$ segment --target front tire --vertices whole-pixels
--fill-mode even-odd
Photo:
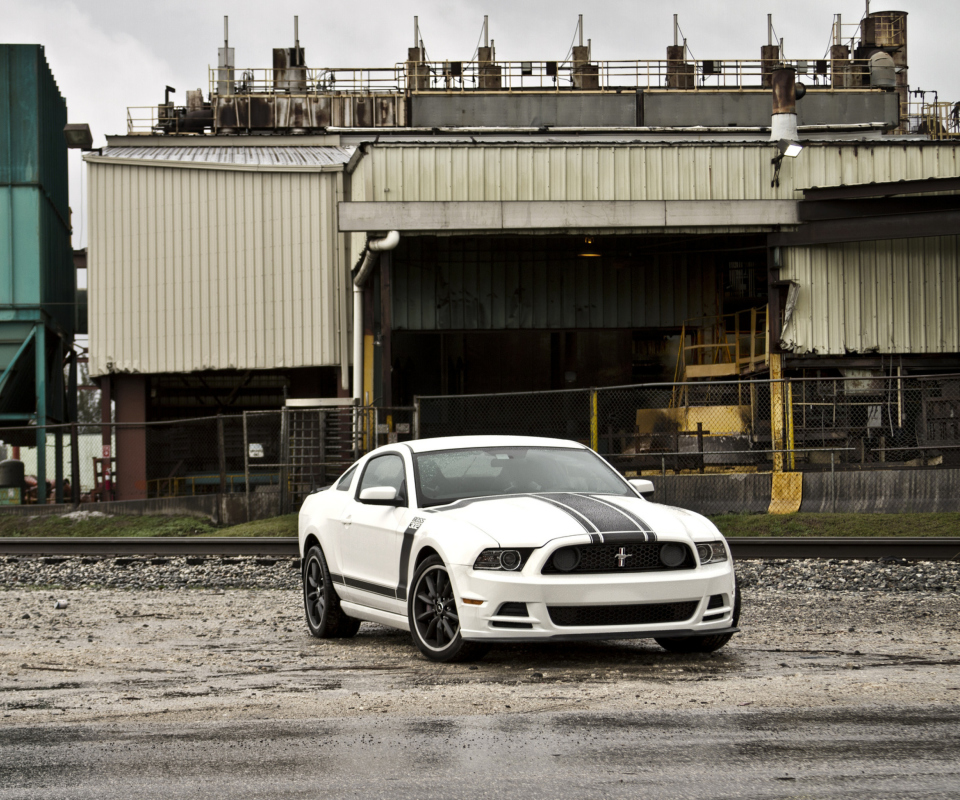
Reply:
[[[430,660],[441,662],[462,662],[476,660],[483,657],[489,650],[489,646],[478,642],[465,641],[461,636],[458,610],[449,573],[441,558],[437,556],[431,556],[423,561],[416,570],[408,600],[408,615],[412,638],[419,649]]]
[[[710,653],[720,649],[729,642],[733,635],[732,633],[703,636],[695,636],[675,638],[656,638],[655,642],[669,652],[676,653]],[[731,622],[731,626],[736,626],[739,622],[741,607],[741,596],[739,581],[735,581],[735,598]]]
[[[347,616],[340,606],[340,600],[334,588],[323,552],[318,545],[309,549],[305,558],[302,577],[304,604],[307,626],[312,636],[319,638],[347,638],[357,634],[361,621]]]

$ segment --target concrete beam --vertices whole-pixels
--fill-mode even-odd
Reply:
[[[798,225],[797,201],[789,200],[697,201],[555,201],[339,202],[339,229],[344,232],[359,232],[389,230],[409,231],[548,230],[609,228],[614,229],[634,228],[703,226],[708,227]]]

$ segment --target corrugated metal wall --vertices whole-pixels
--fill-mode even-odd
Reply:
[[[89,260],[91,375],[101,375],[111,371],[157,373],[217,369],[267,369],[339,364],[344,240],[337,230],[336,203],[342,188],[342,172],[259,172],[89,163],[89,201],[91,213]]]
[[[799,288],[796,307],[781,336],[786,347],[796,352],[841,355],[851,352],[906,353],[960,353],[960,236],[856,243],[784,249],[781,279],[797,281]]]
[[[900,142],[893,140],[866,144],[810,143],[797,159],[784,159],[779,188],[770,186],[775,148],[766,143],[680,143],[632,145],[452,144],[436,146],[385,144],[373,146],[354,175],[353,200],[395,201],[697,200],[798,199],[797,190],[809,187],[896,180],[960,176],[960,143]]]
[[[686,253],[654,254],[625,259],[611,252],[608,257],[577,258],[577,250],[584,248],[580,237],[405,237],[394,253],[391,286],[393,292],[392,323],[395,330],[473,330],[680,327],[687,319],[720,314],[719,280],[713,254]]]
[[[63,129],[67,121],[67,107],[45,58],[42,45],[0,45],[0,304],[21,308],[42,308],[69,337],[74,331],[75,273],[70,237],[70,211],[68,205],[68,161]],[[0,364],[12,357],[18,348],[12,333],[0,347]]]

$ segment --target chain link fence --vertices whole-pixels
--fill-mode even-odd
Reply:
[[[44,429],[43,458],[39,457],[37,426],[0,429],[0,460],[10,460],[5,469],[0,469],[0,504],[15,505],[43,502],[83,503],[128,498],[173,498],[212,494],[243,494],[250,518],[258,515],[256,510],[268,507],[282,514],[296,509],[309,493],[332,482],[361,455],[382,444],[412,439],[418,426],[414,407],[358,408],[348,402],[311,406],[142,424],[50,425]],[[46,477],[41,486],[37,481],[41,472]]]
[[[902,494],[902,502],[888,504],[885,510],[940,508],[960,500],[960,375],[741,380],[655,384],[535,393],[418,397],[421,438],[484,433],[543,436],[574,440],[593,448],[625,475],[665,479],[678,476],[739,476],[739,480],[679,484],[694,492],[729,492],[724,509],[762,509],[784,513],[806,508],[825,511],[884,504],[886,497],[844,498],[844,494]],[[750,501],[741,494],[745,475],[766,476],[750,482],[766,499]],[[706,501],[676,496],[676,504],[705,508]],[[888,476],[867,481],[850,476],[882,471]],[[911,473],[898,486],[898,470]]]
[[[45,483],[40,486],[36,427],[0,428],[3,458],[19,458],[23,475],[0,467],[0,503],[13,504],[44,502],[93,502],[121,497],[170,498],[212,494],[243,495],[248,517],[294,511],[309,493],[332,482],[361,455],[385,444],[419,438],[484,434],[539,436],[577,441],[593,448],[624,474],[662,480],[684,476],[741,476],[736,480],[703,484],[697,492],[728,493],[731,507],[791,512],[818,502],[817,511],[843,508],[844,494],[897,493],[960,503],[960,375],[864,377],[693,382],[507,394],[418,397],[413,407],[373,408],[333,400],[325,405],[143,424],[48,426],[45,430]],[[748,482],[770,500],[743,498],[743,478],[758,475]],[[851,476],[886,473],[884,488],[876,481],[853,484]],[[700,507],[680,495],[673,499],[680,505]]]

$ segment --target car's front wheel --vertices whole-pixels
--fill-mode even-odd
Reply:
[[[322,550],[317,546],[313,546],[308,551],[304,560],[303,573],[303,590],[306,621],[311,635],[319,638],[350,637],[356,634],[360,626],[360,620],[347,616],[341,608],[339,598],[336,594]]]
[[[463,662],[482,658],[490,647],[478,642],[466,641],[461,637],[459,616],[452,583],[447,569],[440,556],[431,556],[423,561],[415,572],[408,601],[408,614],[412,638],[417,646],[426,657],[434,661],[445,662]]]

